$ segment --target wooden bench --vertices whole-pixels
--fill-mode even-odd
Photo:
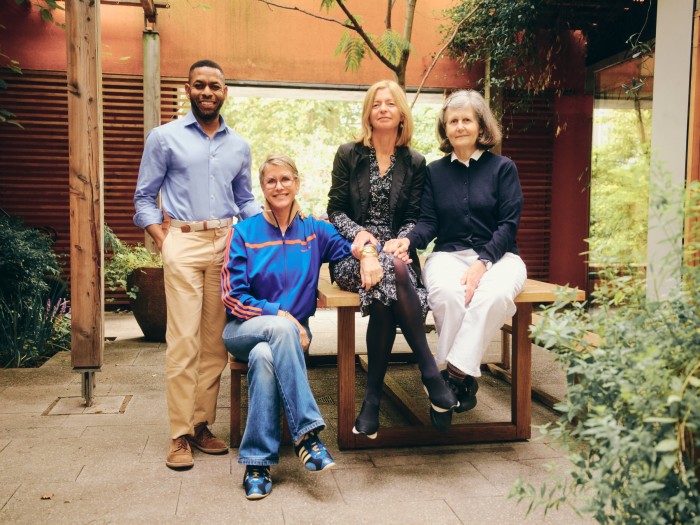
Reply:
[[[359,305],[359,295],[343,291],[331,284],[327,270],[322,272],[318,287],[318,307],[337,309],[338,418],[338,444],[340,449],[398,446],[411,446],[466,443],[470,442],[523,440],[531,437],[531,343],[529,337],[529,327],[532,321],[533,304],[554,302],[557,297],[556,292],[560,286],[544,282],[528,279],[523,290],[515,299],[517,309],[512,322],[512,367],[511,420],[502,422],[456,424],[447,432],[438,432],[429,425],[390,428],[382,427],[376,439],[370,440],[365,436],[352,434],[355,416],[355,314]],[[576,291],[573,300],[584,300],[584,291]],[[420,423],[425,423],[425,418],[418,418]]]
[[[338,383],[337,405],[338,413],[338,446],[342,449],[394,446],[409,446],[439,444],[452,444],[482,441],[504,441],[530,438],[531,412],[531,345],[529,337],[529,326],[533,323],[532,304],[553,302],[560,287],[549,283],[528,279],[523,290],[515,299],[517,310],[512,322],[504,324],[504,329],[512,335],[512,372],[501,369],[513,385],[511,392],[511,422],[461,424],[455,425],[446,433],[437,432],[430,425],[426,408],[418,407],[414,397],[405,392],[387,375],[384,386],[387,393],[399,406],[403,406],[410,422],[418,426],[388,428],[382,427],[376,440],[352,433],[355,417],[355,314],[359,309],[359,294],[352,292],[346,292],[331,284],[327,265],[323,266],[317,292],[317,306],[321,308],[335,308],[337,312],[337,349]],[[241,378],[247,371],[247,363],[232,361],[230,365],[231,371],[231,447],[240,445],[242,425],[240,400],[241,396]],[[574,300],[583,300],[584,291],[577,291]],[[284,429],[285,441],[289,442],[289,433],[285,423]],[[362,355],[358,361],[366,369],[366,358]],[[510,349],[508,344],[507,363],[510,369]],[[506,359],[502,349],[502,362]]]

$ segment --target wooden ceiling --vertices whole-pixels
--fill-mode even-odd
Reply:
[[[587,65],[599,62],[619,53],[631,49],[627,41],[633,35],[640,33],[640,41],[645,42],[653,39],[655,34],[657,0],[544,0],[548,12],[546,17],[551,27],[565,27],[576,30],[581,30],[586,34],[588,42],[587,57]]]

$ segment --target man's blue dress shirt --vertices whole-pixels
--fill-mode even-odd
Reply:
[[[157,203],[157,194],[161,191],[162,209],[172,218],[184,221],[196,221],[227,218],[237,216],[241,219],[257,214],[262,210],[255,202],[251,190],[251,156],[249,144],[225,124],[224,118],[220,116],[220,127],[212,139],[206,134],[190,110],[185,117],[153,129],[147,137],[141,162],[134,200],[135,208],[134,223],[142,228],[163,222],[163,214]]]

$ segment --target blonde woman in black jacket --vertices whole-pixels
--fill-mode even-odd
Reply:
[[[366,391],[361,411],[356,420],[353,432],[375,439],[379,425],[379,407],[384,379],[398,324],[414,354],[421,372],[422,380],[431,402],[431,418],[456,406],[456,397],[442,378],[427,342],[423,326],[428,307],[427,293],[420,280],[420,268],[415,251],[410,266],[382,249],[380,245],[392,238],[404,238],[418,221],[426,166],[424,157],[410,148],[413,124],[409,106],[403,91],[394,81],[379,81],[370,87],[365,96],[362,115],[362,131],[358,141],[340,146],[334,160],[328,208],[329,219],[342,235],[353,242],[353,253],[360,257],[379,257],[381,282],[371,287],[365,284],[377,279],[377,275],[362,275],[358,258],[349,256],[331,265],[332,277],[342,289],[359,292],[362,315],[370,315],[366,339],[369,366]]]

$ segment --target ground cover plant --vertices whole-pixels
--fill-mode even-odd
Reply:
[[[570,449],[571,471],[562,477],[555,477],[538,487],[518,482],[511,495],[530,502],[529,511],[541,505],[546,510],[566,503],[606,524],[700,524],[698,437],[700,427],[700,268],[698,264],[700,251],[700,187],[696,182],[688,191],[690,197],[685,210],[688,226],[684,242],[684,264],[675,288],[657,298],[648,295],[646,281],[633,265],[623,272],[619,266],[601,276],[601,283],[588,309],[581,303],[568,308],[562,300],[543,311],[544,321],[532,330],[537,343],[557,354],[567,369],[568,397],[555,408],[560,412],[559,421],[541,431]],[[592,332],[600,338],[594,346],[587,334]]]

